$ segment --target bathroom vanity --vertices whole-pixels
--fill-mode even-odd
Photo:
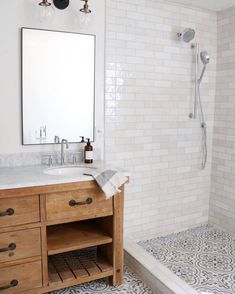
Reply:
[[[43,166],[0,168],[0,293],[7,294],[21,293],[28,294],[44,293],[107,277],[112,285],[122,284],[123,275],[123,212],[124,184],[118,194],[107,200],[104,194],[92,178],[84,175],[84,167],[60,166],[65,163],[75,164],[81,160],[79,152],[64,154],[64,144],[81,142],[81,137],[90,138],[95,144],[98,158],[102,158],[104,138],[103,133],[104,128],[103,77],[104,67],[102,38],[99,37],[97,46],[95,35],[29,28],[21,28],[21,47],[22,145],[36,145],[61,144],[61,154],[58,159],[57,148],[49,149],[45,163],[41,152],[31,156],[26,153],[22,165],[29,159],[29,164],[61,165],[55,169],[47,169]],[[16,165],[20,163],[16,155]]]
[[[104,194],[94,181],[87,177],[82,176],[76,181],[70,177],[63,177],[63,181],[57,176],[49,176],[42,173],[41,168],[36,172],[31,168],[25,168],[23,187],[19,186],[19,172],[20,168],[16,169],[5,169],[0,178],[0,293],[6,294],[11,293],[18,293],[31,294],[44,293],[107,277],[112,285],[121,284],[123,279],[123,215],[124,185],[121,189],[121,192],[114,197],[107,200]],[[4,182],[4,178],[8,179],[8,183]]]

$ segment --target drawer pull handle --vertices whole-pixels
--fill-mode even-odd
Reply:
[[[12,251],[16,249],[16,244],[14,243],[12,243],[7,246],[9,247],[4,248],[0,248],[0,253],[10,251]]]
[[[16,280],[12,280],[9,285],[4,286],[0,287],[0,291],[6,290],[10,288],[16,287],[18,285],[18,281]]]
[[[92,203],[93,201],[93,199],[89,197],[90,198],[88,198],[84,201],[78,202],[74,200],[70,200],[69,203],[70,206],[72,207],[84,205],[88,205]]]
[[[0,212],[0,217],[6,216],[10,216],[14,215],[14,209],[10,208],[8,209],[4,212]]]

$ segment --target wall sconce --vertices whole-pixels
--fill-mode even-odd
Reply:
[[[54,10],[51,1],[53,1],[54,6],[58,9],[62,10],[66,9],[69,5],[70,4],[70,0],[39,0],[42,1],[38,3],[40,7],[41,11],[40,12],[40,17],[43,19],[48,18],[54,14]],[[88,4],[88,0],[80,0],[84,2],[84,3],[83,7],[78,11],[85,14],[83,15],[87,15],[91,13],[91,11],[89,8]]]

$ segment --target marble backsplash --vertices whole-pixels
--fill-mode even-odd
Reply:
[[[4,154],[0,154],[0,168],[7,167],[27,166],[38,165],[44,165],[48,166],[52,165],[56,165],[60,163],[60,152],[21,152],[23,153]],[[74,164],[79,163],[83,161],[83,152],[76,152],[68,151],[66,152],[65,153],[65,163],[68,164]]]

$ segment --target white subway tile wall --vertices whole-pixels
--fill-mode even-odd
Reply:
[[[214,132],[213,153],[212,178],[212,184],[210,204],[210,222],[229,230],[235,231],[235,34],[235,6],[234,8],[218,13],[218,58],[216,95],[215,114],[215,125]]]
[[[124,1],[107,0],[106,72],[106,160],[113,163],[124,167],[132,173],[130,183],[126,188],[125,211],[125,235],[139,239],[183,230],[208,222],[211,171],[212,135],[214,119],[214,110],[216,71],[217,43],[217,14],[213,12],[170,3],[164,0],[128,0]],[[200,43],[201,50],[206,50],[211,54],[211,59],[202,88],[202,100],[208,127],[208,162],[207,167],[203,172],[200,168],[201,132],[199,122],[188,119],[192,106],[194,88],[193,84],[194,76],[194,52],[190,45],[177,40],[176,33],[187,27],[191,27],[196,30],[196,41]]]

